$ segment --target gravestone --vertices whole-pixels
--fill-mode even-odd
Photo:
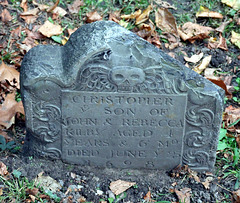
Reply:
[[[187,165],[196,170],[211,170],[214,166],[223,106],[223,90],[139,37],[115,23],[103,21],[81,26],[70,38],[65,46],[38,46],[30,50],[24,58],[21,69],[21,89],[25,109],[27,134],[24,148],[33,155],[63,160],[64,162],[90,166],[145,169],[161,169],[168,170],[180,165]]]

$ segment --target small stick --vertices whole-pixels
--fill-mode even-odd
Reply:
[[[51,12],[56,8],[60,1],[61,0],[57,0],[55,4],[48,9],[47,8],[47,12]]]

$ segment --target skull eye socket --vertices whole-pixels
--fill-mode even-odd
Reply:
[[[119,80],[119,81],[124,79],[124,76],[121,74],[115,74],[114,77],[115,80]]]
[[[129,77],[131,77],[131,79],[135,80],[139,80],[140,78],[140,76],[136,74],[133,74]]]

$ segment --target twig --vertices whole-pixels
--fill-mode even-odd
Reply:
[[[60,1],[61,0],[57,0],[55,4],[48,9],[47,8],[47,12],[52,12],[58,5]]]
[[[229,190],[218,184],[216,184],[217,186],[231,193],[233,192]]]

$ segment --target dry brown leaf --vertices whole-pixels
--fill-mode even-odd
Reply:
[[[37,8],[33,8],[35,9],[32,9],[28,11],[21,13],[20,16],[34,16],[38,14],[40,10]]]
[[[34,39],[42,39],[47,38],[45,36],[41,34],[38,30],[41,26],[37,25],[34,25],[31,31],[27,29],[25,29],[25,31],[27,35],[27,37]]]
[[[86,14],[87,18],[86,22],[88,23],[92,23],[93,22],[102,20],[102,15],[101,17],[97,11],[93,11],[91,12],[90,12]]]
[[[218,79],[214,80],[216,79],[206,78],[218,86],[225,90],[225,94],[231,96],[232,95],[230,92],[229,93],[225,84],[221,79]]]
[[[65,16],[67,13],[64,9],[60,7],[55,7],[57,8],[53,9],[52,13],[53,11],[53,13],[58,15],[61,16]]]
[[[215,72],[220,69],[214,68],[206,68],[204,71],[204,76],[205,78],[217,80],[220,79],[219,76],[216,76]]]
[[[226,126],[235,122],[239,119],[240,119],[240,108],[236,108],[230,105],[230,107],[229,105],[226,109],[225,107],[225,112],[227,115],[228,116],[223,119],[224,120],[226,121]]]
[[[176,10],[177,10],[177,8],[173,6],[169,3],[165,1],[159,0],[155,0],[153,1],[161,7],[164,8],[170,8]]]
[[[141,15],[142,11],[140,9],[131,14],[125,15],[121,15],[120,17],[126,20],[132,19],[136,19],[137,17]]]
[[[137,183],[135,182],[131,182],[120,180],[116,180],[118,181],[114,181],[110,183],[110,190],[116,195],[118,195],[125,191]]]
[[[79,28],[75,28],[73,29],[67,29],[67,31],[70,37],[72,34],[73,33]]]
[[[2,63],[0,66],[0,81],[7,81],[11,84],[9,85],[15,86],[19,89],[20,89],[19,76],[19,72],[15,69],[7,65],[3,62]]]
[[[211,181],[212,183],[213,177],[207,177],[203,183],[202,181],[202,183],[205,188],[205,189],[209,189],[210,187],[209,188]]]
[[[12,17],[7,9],[4,9],[1,14],[0,16],[3,23],[6,23],[12,20]]]
[[[25,13],[28,9],[27,0],[22,0],[21,4],[20,5],[21,9],[22,7]]]
[[[141,23],[145,22],[146,21],[149,19],[150,12],[151,12],[153,8],[150,4],[143,12],[143,13],[136,18],[136,20],[135,24],[138,25]]]
[[[119,23],[120,19],[121,21],[120,12],[122,11],[115,11],[114,13],[110,13],[109,15],[109,19],[107,20],[112,21],[113,21],[117,23]]]
[[[38,194],[39,190],[39,189],[34,187],[34,188],[31,189],[29,188],[26,189],[26,193],[28,193],[28,194],[36,196]]]
[[[231,19],[227,21],[222,23],[219,27],[215,29],[217,31],[221,33],[225,30],[226,26],[231,22],[232,22],[232,19]]]
[[[2,125],[6,127],[8,129],[15,121],[15,114],[18,112],[24,114],[24,111],[23,106],[21,101],[19,102],[18,103],[15,99],[15,92],[14,92],[7,95],[4,102],[0,106],[0,116],[1,114],[0,121],[0,125]]]
[[[151,193],[149,190],[148,193],[144,196],[144,200],[147,202],[154,202],[156,201],[151,198]]]
[[[210,54],[209,56],[205,57],[200,64],[195,67],[194,68],[193,70],[198,73],[200,74],[204,69],[206,69],[210,62],[212,57]]]
[[[0,5],[5,6],[7,6],[8,5],[8,1],[6,0],[1,0],[0,3]]]
[[[43,176],[43,172],[39,173],[37,177],[34,179],[35,183],[35,185],[40,185],[45,191],[48,190],[54,193],[60,189],[62,188],[61,184],[57,181],[51,177],[49,176]]]
[[[236,191],[232,192],[233,196],[233,203],[240,203],[240,189],[239,189]]]
[[[176,36],[178,36],[178,32],[175,18],[174,17],[168,10],[169,9],[163,8],[159,8],[155,13],[155,18],[156,26],[162,30],[164,32],[166,32],[174,34]]]
[[[12,140],[14,140],[9,136],[8,136],[7,132],[2,130],[1,128],[3,128],[3,126],[0,126],[0,135],[4,137],[6,140],[8,142]]]
[[[77,14],[78,13],[81,6],[84,6],[84,1],[82,0],[75,0],[72,5],[69,5],[68,8],[69,12],[73,14]]]
[[[2,176],[6,176],[8,173],[6,165],[2,162],[0,162],[0,175]]]
[[[21,16],[20,14],[20,17],[24,19],[27,24],[32,24],[37,20],[37,16],[30,16],[32,15],[26,16]]]
[[[199,62],[202,58],[203,56],[203,52],[199,53],[201,54],[196,54],[191,56],[190,58],[186,56],[184,56],[184,59],[188,62],[195,63]]]
[[[226,51],[228,51],[227,42],[226,44],[226,39],[223,37],[222,36],[221,32],[220,34],[219,38],[220,37],[218,46],[216,47],[222,49]]]
[[[20,14],[20,17],[24,19],[27,24],[31,24],[35,22],[38,16],[36,15],[38,14],[40,10],[38,8],[34,8],[34,9],[24,12]]]
[[[182,202],[186,203],[190,203],[190,199],[191,193],[190,195],[191,189],[189,188],[184,188],[179,191],[175,189],[175,192],[178,197],[178,199]]]
[[[217,12],[211,11],[207,8],[205,7],[200,6],[200,9],[196,14],[197,19],[199,17],[206,17],[215,18],[222,19],[223,17],[223,15]]]
[[[49,9],[49,6],[47,5],[37,3],[35,0],[33,0],[32,3],[37,6],[38,6],[38,8],[42,11]]]
[[[191,22],[187,22],[182,26],[183,27],[178,29],[178,32],[180,36],[184,41],[188,40],[192,43],[196,40],[200,40],[202,39],[209,38],[209,33],[214,30],[213,28],[199,25]]]
[[[20,25],[19,27],[18,27],[15,29],[11,31],[12,37],[15,39],[19,38],[20,36],[21,38],[21,33],[22,29]]]
[[[44,35],[44,36],[49,37],[56,35],[60,35],[62,32],[63,31],[60,25],[55,25],[49,21],[48,20],[39,28],[39,32]]]

